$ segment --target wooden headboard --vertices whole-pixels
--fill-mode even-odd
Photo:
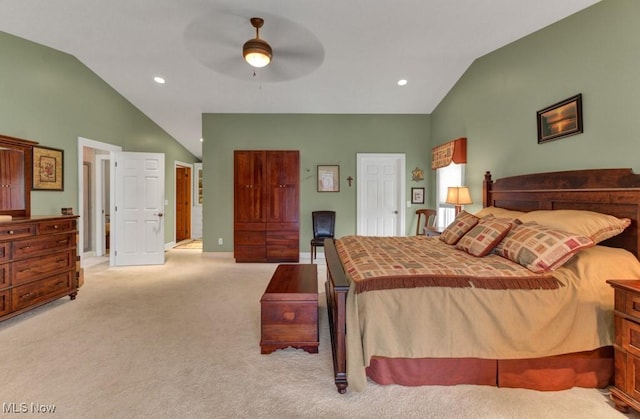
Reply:
[[[640,217],[640,175],[636,174],[630,169],[592,169],[523,175],[504,178],[493,181],[490,172],[486,172],[483,184],[483,207],[492,206],[521,211],[568,209],[593,211],[631,220],[631,225],[623,233],[599,244],[627,249],[639,258],[640,236],[638,232]]]

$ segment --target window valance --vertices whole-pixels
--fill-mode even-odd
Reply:
[[[442,167],[446,167],[453,162],[457,164],[467,163],[467,137],[461,137],[460,138],[453,140],[435,147],[432,150],[432,169],[435,170]]]

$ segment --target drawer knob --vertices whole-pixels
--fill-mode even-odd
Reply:
[[[13,230],[9,230],[8,233],[9,235],[13,235],[14,233],[14,231]]]
[[[27,298],[31,296],[31,293],[27,293],[25,294],[20,296],[21,299]]]
[[[288,321],[293,321],[295,318],[295,312],[284,312],[283,314],[283,318]]]

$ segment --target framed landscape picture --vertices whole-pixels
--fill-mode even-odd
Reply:
[[[582,96],[579,94],[547,107],[537,112],[538,143],[542,143],[553,140],[577,134],[583,132],[582,111]]]

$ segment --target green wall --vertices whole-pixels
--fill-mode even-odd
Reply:
[[[426,176],[430,175],[430,149],[429,145],[430,119],[429,115],[355,115],[297,114],[204,114],[203,119],[203,186],[204,190],[203,219],[204,252],[231,252],[233,248],[233,149],[291,149],[300,150],[301,162],[300,218],[301,222],[300,247],[301,252],[308,252],[311,236],[311,211],[316,210],[333,210],[337,211],[336,232],[338,236],[356,233],[356,191],[355,180],[350,188],[346,179],[350,176],[356,178],[356,153],[362,152],[379,153],[406,153],[407,198],[411,187],[426,186],[427,179],[420,182],[411,182],[411,172],[415,167],[423,168]],[[316,168],[318,164],[340,164],[340,193],[320,193],[316,191]],[[406,227],[408,233],[415,230],[414,211],[407,209]],[[223,246],[217,244],[218,238],[223,238]]]
[[[41,145],[64,150],[64,192],[32,191],[32,215],[58,214],[61,207],[78,207],[78,173],[77,138],[81,137],[120,146],[126,151],[160,152],[165,153],[166,173],[165,198],[170,201],[165,212],[165,242],[174,240],[174,160],[190,163],[198,161],[195,157],[117,92],[73,56],[0,32],[0,134],[36,141]],[[150,91],[154,88],[149,80]]]
[[[469,68],[432,114],[432,140],[434,145],[461,136],[468,136],[468,163],[466,177],[477,209],[481,204],[481,184],[484,172],[490,170],[495,178],[524,173],[592,168],[630,167],[638,171],[640,162],[640,124],[638,124],[640,89],[640,2],[635,0],[605,0],[587,9],[478,59]],[[582,92],[584,133],[541,144],[537,143],[536,111]]]

